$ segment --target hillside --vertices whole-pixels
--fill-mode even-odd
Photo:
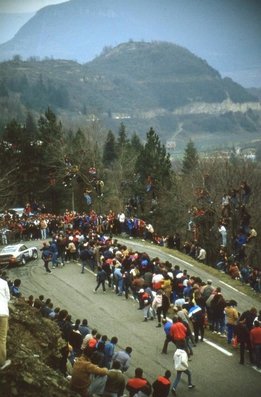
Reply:
[[[260,114],[261,108],[257,98],[241,86],[227,78],[222,79],[218,72],[201,59],[182,47],[167,42],[130,42],[119,45],[111,49],[104,50],[102,54],[92,61],[83,65],[73,61],[59,60],[48,60],[40,61],[33,59],[22,61],[18,56],[12,61],[2,63],[0,69],[0,105],[2,126],[13,117],[23,121],[29,109],[36,117],[49,106],[66,122],[69,118],[74,126],[82,126],[95,118],[101,120],[106,128],[115,129],[122,120],[130,132],[135,131],[143,138],[151,125],[155,128],[163,141],[176,140],[179,146],[185,145],[190,136],[200,144],[204,140],[206,145],[216,145],[219,140],[232,143],[236,140],[250,139],[245,133],[251,134],[251,140],[260,130]],[[205,141],[208,135],[209,142]]]
[[[217,2],[213,0],[174,0],[170,1],[148,0],[70,0],[60,4],[47,6],[41,9],[28,21],[22,26],[12,39],[0,45],[0,61],[7,60],[18,54],[25,60],[31,57],[75,60],[82,63],[92,60],[107,46],[115,46],[131,39],[135,41],[151,41],[156,40],[172,42],[186,48],[204,59],[224,76],[228,76],[247,87],[260,85],[260,75],[261,53],[259,49],[260,25],[260,9],[256,1],[250,2],[243,2],[239,0],[221,0]],[[10,15],[9,24],[14,20]]]
[[[52,396],[61,397],[76,397],[79,395],[69,390],[69,383],[58,370],[58,365],[61,355],[60,350],[65,343],[61,336],[58,326],[48,319],[42,317],[38,311],[24,302],[23,298],[19,298],[10,304],[10,313],[9,328],[7,340],[7,353],[12,362],[10,366],[1,373],[0,380],[0,384],[1,396],[10,397],[14,397],[18,395],[29,397],[48,397]]]

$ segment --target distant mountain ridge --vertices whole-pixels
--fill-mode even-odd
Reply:
[[[247,86],[257,87],[256,83],[261,81],[261,55],[259,48],[258,30],[260,31],[259,15],[251,5],[242,3],[238,12],[242,14],[242,21],[238,22],[237,12],[231,12],[238,10],[238,0],[221,0],[217,2],[213,0],[197,0],[197,2],[186,0],[74,0],[45,7],[38,11],[17,33],[13,38],[0,46],[0,61],[7,60],[18,54],[25,59],[32,57],[75,60],[79,62],[87,62],[99,55],[105,46],[115,46],[131,39],[135,41],[166,41],[179,44],[204,59],[224,76],[237,77],[241,74]],[[243,18],[244,12],[251,20],[251,30],[247,26],[248,21]],[[216,47],[211,44],[215,39]]]
[[[261,123],[261,108],[257,98],[241,86],[228,78],[221,78],[220,74],[203,60],[181,47],[167,42],[135,42],[131,41],[112,48],[105,49],[101,55],[92,61],[83,65],[76,62],[65,60],[50,60],[38,61],[34,59],[23,61],[18,58],[0,64],[0,110],[2,126],[13,117],[22,119],[28,110],[39,116],[49,105],[62,119],[68,128],[76,128],[94,120],[101,120],[106,128],[117,129],[120,122],[124,122],[130,133],[135,131],[143,138],[149,127],[153,126],[158,132],[163,142],[174,141],[180,146],[184,146],[189,138],[206,146],[213,145],[219,142],[238,142],[251,139],[259,134]]]

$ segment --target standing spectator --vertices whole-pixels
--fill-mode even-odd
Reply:
[[[102,285],[103,293],[106,293],[105,283],[106,279],[106,273],[99,265],[98,267],[98,272],[96,277],[97,285],[93,292],[95,292],[95,294],[100,286],[101,285]]]
[[[69,239],[68,245],[65,247],[69,262],[73,261],[77,261],[76,260],[77,251],[76,246],[73,240],[73,236],[70,236]]]
[[[79,255],[81,262],[81,273],[83,274],[86,267],[87,267],[87,263],[89,258],[89,253],[88,248],[86,243],[85,243],[80,251]]]
[[[222,246],[225,247],[227,246],[227,231],[224,223],[221,223],[218,229],[219,233],[221,234],[222,242]]]
[[[156,313],[158,321],[158,323],[157,327],[161,327],[161,314],[163,310],[162,301],[162,291],[163,290],[159,289],[156,294],[152,302],[152,308]]]
[[[226,320],[227,336],[227,340],[228,344],[231,344],[233,338],[235,333],[235,328],[239,317],[237,309],[235,308],[236,304],[236,302],[232,300],[230,300],[227,304],[224,310],[225,312]]]
[[[254,323],[254,327],[251,329],[250,334],[250,340],[251,344],[255,357],[255,363],[258,369],[261,369],[261,329],[260,322],[257,320],[255,320]]]
[[[129,392],[129,397],[133,397],[137,395],[140,397],[146,397],[150,395],[151,393],[151,386],[147,379],[143,377],[143,370],[139,367],[135,369],[135,376],[127,381],[126,388]]]
[[[44,268],[45,266],[46,273],[51,273],[51,270],[49,268],[49,262],[50,262],[52,257],[51,253],[49,249],[49,245],[45,242],[43,243],[43,247],[39,250],[42,251],[42,255],[41,257],[44,263]]]
[[[201,337],[201,342],[203,342],[204,338],[204,328],[205,312],[205,308],[198,305],[194,305],[189,309],[189,313],[188,315],[191,319],[194,331],[195,341],[195,343],[198,343],[199,337],[199,333]]]
[[[222,336],[226,336],[224,335],[225,327],[225,320],[224,309],[226,305],[226,301],[221,293],[221,288],[217,286],[216,291],[216,292],[210,304],[211,306],[213,319],[212,317],[212,323],[213,333],[216,333]]]
[[[200,262],[203,263],[207,262],[206,261],[206,250],[204,248],[200,247],[198,248],[199,252],[199,253],[196,259]]]
[[[158,376],[156,380],[152,383],[153,391],[152,397],[168,397],[169,392],[171,384],[170,381],[171,373],[168,369],[163,376]]]
[[[6,346],[8,327],[9,312],[8,303],[10,299],[10,292],[7,281],[1,278],[0,279],[0,370],[2,370],[9,366],[11,364],[11,360],[7,359],[6,358]]]
[[[41,218],[40,221],[40,225],[41,239],[44,240],[47,238],[47,226],[48,226],[46,221],[45,218]]]
[[[191,389],[195,387],[196,386],[192,384],[192,377],[191,372],[188,367],[188,356],[186,352],[183,348],[178,348],[175,352],[173,357],[175,370],[177,371],[177,374],[172,386],[172,394],[176,396],[176,390],[179,382],[183,373],[185,373],[188,377],[188,388]]]

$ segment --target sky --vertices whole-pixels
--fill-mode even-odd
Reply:
[[[0,0],[0,12],[11,13],[17,13],[24,12],[22,13],[35,12],[44,6],[51,5],[61,3],[67,1],[65,0]]]

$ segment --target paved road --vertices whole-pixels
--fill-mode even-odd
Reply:
[[[172,380],[174,375],[172,358],[175,346],[170,346],[168,355],[160,355],[164,339],[163,330],[155,327],[155,322],[142,323],[142,312],[137,310],[137,303],[132,300],[116,296],[114,292],[109,290],[104,294],[100,291],[96,294],[92,293],[95,285],[95,275],[90,272],[80,273],[80,265],[75,263],[67,265],[63,268],[56,269],[49,275],[44,272],[42,260],[29,263],[25,266],[11,270],[9,275],[12,279],[19,277],[22,281],[22,291],[25,296],[32,295],[37,296],[42,293],[53,300],[54,304],[67,309],[72,315],[73,319],[86,317],[92,327],[97,327],[100,332],[105,333],[110,337],[114,335],[118,336],[119,342],[118,349],[129,345],[133,347],[132,364],[126,376],[132,376],[135,367],[140,366],[144,369],[145,376],[151,381],[155,379],[157,375],[169,368],[172,372]],[[188,391],[185,380],[179,384],[178,393],[180,397],[191,395],[203,397],[225,397],[234,394],[238,397],[250,396],[261,397],[261,374],[248,365],[242,366],[238,364],[238,352],[228,351],[229,355],[218,349],[218,346],[203,342],[194,349],[194,355],[190,365],[193,375],[193,382],[197,385],[194,390]],[[240,295],[243,299],[240,303],[241,310],[253,305],[253,300]],[[191,267],[191,274],[198,274],[205,280],[208,274]],[[230,297],[237,292],[223,285],[223,292]],[[159,254],[156,247],[146,248],[146,252]],[[161,254],[159,257],[166,258],[166,254]],[[180,260],[173,257],[173,263]],[[218,280],[213,279],[214,283],[218,284]]]

